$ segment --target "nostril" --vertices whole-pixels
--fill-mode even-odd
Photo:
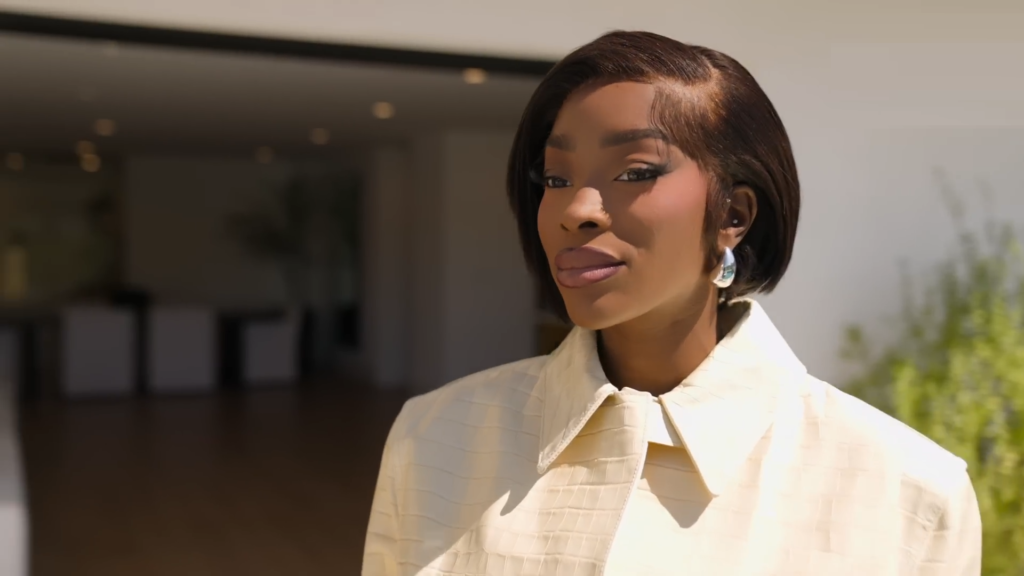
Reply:
[[[592,229],[599,228],[599,226],[596,222],[588,220],[580,224],[578,228],[582,230],[585,229]]]

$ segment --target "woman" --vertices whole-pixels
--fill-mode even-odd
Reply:
[[[611,32],[569,55],[542,81],[524,113],[511,154],[507,186],[527,260],[554,307],[577,326],[555,353],[474,374],[407,403],[389,435],[374,500],[364,560],[364,574],[641,575],[976,575],[980,573],[980,517],[964,462],[898,422],[808,374],[757,303],[743,297],[775,288],[787,269],[794,241],[801,197],[789,139],[771,103],[747,70],[726,55],[647,33]]]

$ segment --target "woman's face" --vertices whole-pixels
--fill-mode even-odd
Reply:
[[[545,189],[538,213],[539,235],[569,315],[576,324],[596,331],[614,326],[657,311],[678,311],[692,303],[703,307],[712,292],[702,241],[709,180],[693,161],[649,123],[656,90],[653,85],[625,82],[577,91],[561,107],[546,147],[543,173]]]

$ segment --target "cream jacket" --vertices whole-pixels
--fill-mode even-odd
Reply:
[[[366,541],[363,575],[735,575],[977,576],[980,572],[981,527],[977,501],[964,462],[904,425],[843,392],[808,375],[760,307],[748,301],[746,315],[700,367],[676,389],[659,397],[609,384],[599,363],[594,333],[576,328],[555,353],[480,372],[408,402],[395,422],[385,448]]]

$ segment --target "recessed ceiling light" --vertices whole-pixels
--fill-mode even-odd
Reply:
[[[97,135],[105,137],[113,136],[117,130],[117,125],[112,119],[97,119],[94,124],[94,130]]]
[[[467,68],[463,70],[463,79],[467,84],[476,85],[486,83],[488,76],[485,70],[478,68]]]
[[[258,162],[263,164],[267,164],[271,163],[274,159],[274,152],[272,148],[264,146],[257,149],[255,153],[255,157]]]
[[[92,154],[96,154],[97,149],[95,143],[88,141],[84,140],[78,142],[75,147],[76,155],[83,156]]]
[[[329,143],[331,136],[330,131],[324,128],[315,128],[310,131],[309,138],[312,143],[318,145],[325,145]]]
[[[102,162],[99,156],[92,154],[85,154],[80,157],[80,168],[86,172],[94,173],[99,171],[102,166]]]
[[[376,102],[372,108],[372,112],[375,117],[379,119],[391,119],[395,114],[395,110],[393,105],[388,102]]]
[[[25,157],[19,153],[8,153],[5,158],[5,164],[8,169],[15,171],[19,171],[25,168]]]

